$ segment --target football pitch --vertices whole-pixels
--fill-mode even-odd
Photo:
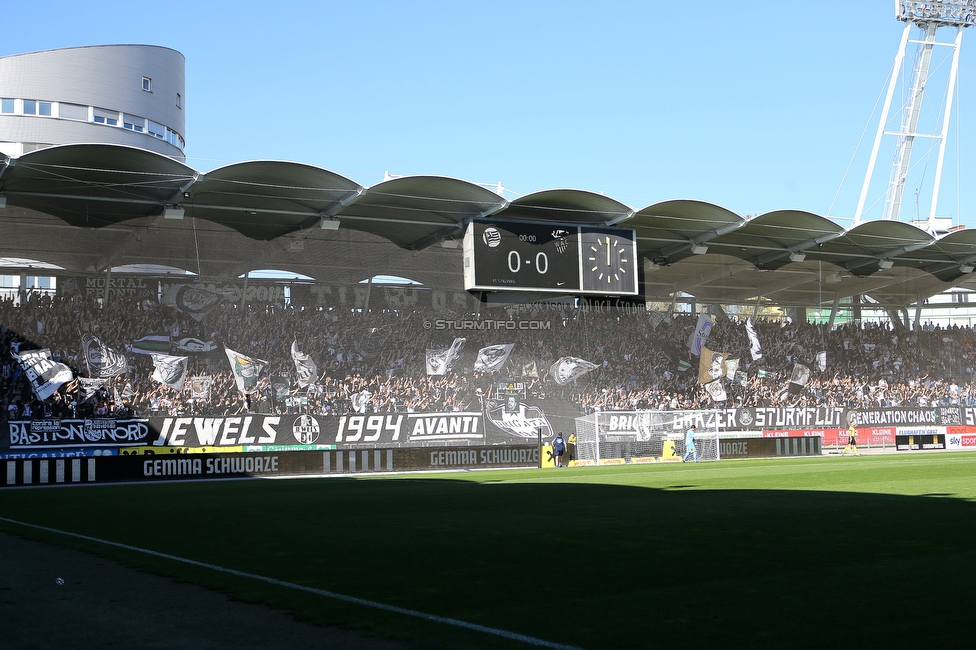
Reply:
[[[908,647],[970,644],[976,633],[974,582],[976,578],[976,453],[944,453],[788,459],[538,470],[489,471],[315,479],[220,481],[0,490],[0,530],[109,557],[135,567],[218,590],[242,601],[264,603],[315,623],[344,626],[430,648],[514,648],[571,646],[584,648],[711,647]],[[75,534],[70,536],[13,523],[22,522]]]

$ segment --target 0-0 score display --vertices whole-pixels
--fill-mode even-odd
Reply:
[[[465,289],[493,291],[540,291],[544,292],[637,295],[636,248],[633,230],[544,223],[496,221],[473,221],[469,225],[464,237],[464,271]]]

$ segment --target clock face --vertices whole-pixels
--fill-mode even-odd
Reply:
[[[592,230],[588,229],[581,232],[582,263],[582,290],[599,291],[610,293],[635,293],[637,289],[636,264],[636,252],[633,231],[619,230]]]

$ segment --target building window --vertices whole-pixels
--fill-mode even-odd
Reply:
[[[37,102],[34,100],[23,100],[23,111],[22,111],[24,115],[35,115],[37,112]]]
[[[89,115],[89,107],[76,104],[64,103],[59,103],[58,109],[59,117],[65,119],[84,121],[87,122]]]
[[[182,98],[180,93],[177,93],[176,100],[176,104],[178,108],[182,109]]]
[[[4,99],[0,99],[0,113],[14,113],[14,99],[2,98]]]
[[[112,111],[108,111],[104,109],[95,108],[93,111],[93,121],[99,124],[103,124],[111,126],[118,126],[118,112]]]
[[[38,115],[45,116],[52,116],[52,103],[48,102],[40,101],[38,104]]]
[[[123,127],[126,129],[141,133],[144,132],[145,119],[138,116],[123,114]]]
[[[148,123],[148,133],[154,137],[165,140],[166,127],[162,125],[149,120]]]
[[[151,89],[152,81],[150,78],[144,76],[142,79],[142,89],[147,92],[152,92],[152,87]]]

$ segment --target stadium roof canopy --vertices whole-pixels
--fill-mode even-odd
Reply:
[[[179,268],[211,278],[233,278],[254,269],[279,269],[334,283],[351,283],[380,274],[407,277],[433,287],[460,288],[462,284],[461,238],[468,221],[479,217],[634,228],[644,265],[642,282],[648,300],[667,300],[680,291],[708,303],[744,303],[762,300],[786,306],[818,306],[861,293],[888,308],[903,308],[957,285],[976,289],[976,231],[958,230],[937,238],[907,223],[873,220],[848,229],[810,212],[780,210],[747,219],[716,205],[694,200],[670,200],[636,210],[611,198],[587,191],[566,189],[542,191],[510,201],[478,184],[443,177],[419,176],[394,178],[368,188],[334,172],[306,164],[270,161],[242,162],[202,173],[170,158],[138,148],[100,144],[74,144],[44,148],[16,158],[0,158],[0,256],[54,264],[68,274],[102,273],[119,266],[153,264]]]

